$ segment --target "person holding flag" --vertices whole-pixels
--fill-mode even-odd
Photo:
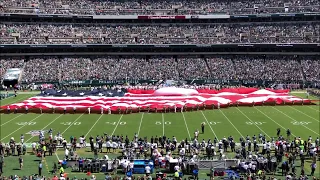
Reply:
[[[25,106],[26,115],[28,112],[28,106]]]
[[[7,106],[7,111],[8,115],[10,112],[10,108],[11,107]]]

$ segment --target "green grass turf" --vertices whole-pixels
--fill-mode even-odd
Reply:
[[[7,143],[12,136],[19,141],[21,133],[25,135],[25,142],[30,143],[38,140],[37,137],[33,137],[27,133],[33,130],[47,130],[52,128],[56,134],[59,130],[67,140],[72,135],[78,137],[82,135],[90,136],[103,135],[103,133],[118,135],[127,135],[131,137],[136,133],[141,137],[161,136],[164,134],[168,137],[176,136],[178,140],[193,138],[194,130],[199,129],[202,122],[206,123],[205,134],[200,134],[200,138],[208,139],[216,137],[220,139],[230,135],[234,136],[238,143],[240,136],[252,136],[260,133],[265,134],[267,138],[276,136],[276,129],[281,128],[283,135],[288,127],[295,136],[299,136],[305,139],[309,136],[314,138],[319,137],[320,125],[320,121],[319,116],[320,112],[318,104],[311,106],[267,106],[245,107],[234,107],[218,110],[211,110],[177,113],[140,113],[125,115],[75,114],[68,114],[64,115],[58,114],[0,114],[0,120],[1,130],[0,141]],[[28,175],[37,172],[37,158],[33,155],[26,155],[24,158],[25,169],[21,171],[14,168],[18,168],[18,161],[17,157],[10,157],[6,158],[5,175],[17,174],[22,175]],[[15,98],[10,98],[0,101],[1,106],[21,101],[34,95],[31,94],[20,94]],[[47,170],[51,170],[53,162],[57,160],[57,156],[46,157],[45,164],[49,164],[44,170],[44,174],[48,174]],[[87,157],[92,155],[82,150],[79,154]],[[63,151],[58,151],[59,159],[63,158]],[[309,168],[307,163],[307,171],[308,172]],[[320,176],[318,172],[317,176]]]

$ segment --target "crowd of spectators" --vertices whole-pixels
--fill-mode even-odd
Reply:
[[[5,13],[27,13],[50,14],[70,14],[93,15],[104,15],[108,14],[116,15],[139,14],[166,14],[164,15],[173,14],[203,14],[222,13],[235,14],[254,13],[305,12],[316,12],[320,10],[320,4],[318,0],[306,0],[302,1],[296,0],[289,1],[263,0],[256,0],[253,2],[249,0],[240,0],[220,1],[216,0],[212,1],[208,0],[194,1],[195,2],[184,0],[168,0],[164,1],[156,0],[138,1],[140,0],[126,1],[122,1],[106,0],[102,1],[96,0],[86,0],[72,1],[62,0],[58,1],[38,0],[29,1],[21,0],[17,0],[13,1],[9,0],[4,0],[0,5],[2,6],[0,12]]]
[[[97,44],[186,44],[212,44],[235,43],[315,43],[320,42],[320,23],[295,23],[251,23],[231,24],[177,25],[179,24],[166,26],[158,25],[135,25],[137,24],[125,25],[95,24],[59,24],[9,23],[0,24],[0,44]],[[20,37],[13,37],[12,33],[18,33]]]
[[[320,79],[320,75],[319,71],[320,67],[320,63],[319,59],[307,58],[302,60],[301,61],[301,66],[302,64],[304,75],[305,73],[306,80],[311,81],[316,81]]]
[[[8,69],[13,68],[23,68],[24,64],[24,59],[20,58],[9,58],[5,59],[0,59],[0,77],[1,77],[0,79],[2,79],[2,78],[7,71]]]
[[[289,81],[294,82],[306,79],[309,81],[320,81],[319,73],[320,69],[319,60],[317,56],[298,57],[290,56],[239,56],[220,55],[222,56],[202,57],[183,57],[157,56],[145,57],[133,56],[128,57],[124,56],[120,57],[116,56],[108,56],[85,58],[87,57],[68,57],[60,59],[56,57],[34,58],[30,58],[25,64],[23,77],[23,81],[30,82],[56,81],[71,80],[120,80],[124,79],[133,80],[150,79],[161,80],[172,79],[176,80],[209,79],[238,80],[256,80]],[[3,75],[6,69],[15,67],[22,68],[25,60],[21,60],[9,58],[10,59],[1,59],[1,74]]]

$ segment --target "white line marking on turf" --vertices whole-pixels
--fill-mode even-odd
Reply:
[[[2,126],[10,122],[19,117],[23,115],[24,114],[21,114],[17,116],[6,122],[0,125]]]
[[[57,153],[55,152],[56,157],[57,157],[59,163],[60,160]],[[57,147],[57,149],[58,149],[58,148]],[[57,151],[57,150],[56,149],[56,151]]]
[[[189,137],[190,140],[192,140],[189,130],[189,129],[187,125],[185,117],[183,112],[181,112],[184,120],[185,124]]]
[[[241,136],[244,140],[245,139],[243,135],[241,133],[230,120],[223,112],[223,110],[222,112],[220,108],[219,110],[223,115],[229,122],[234,128]]]
[[[76,121],[74,121],[61,133],[62,137],[64,133],[76,122],[77,122],[77,120],[81,118],[84,114],[85,113],[82,114],[78,117],[74,120]]]
[[[119,119],[116,125],[116,126],[113,131],[111,135],[112,137],[115,132],[123,116],[123,114],[122,114]]]
[[[219,139],[214,131],[211,126],[209,122],[203,112],[202,110],[201,112],[208,125],[216,138]]]
[[[62,116],[62,114],[57,117],[47,125],[43,128],[42,127],[41,131],[48,127],[50,125]],[[34,137],[32,136],[27,140],[25,141],[26,143],[32,139]]]
[[[138,131],[137,135],[139,136],[140,132],[143,119],[144,115],[144,114],[143,112],[141,118]]]
[[[164,120],[164,114],[162,112],[162,119],[163,133],[163,137],[165,135],[164,128],[165,123]]]
[[[283,114],[289,118],[295,121],[296,122],[298,121],[288,115],[284,113],[276,108],[272,107],[274,109]],[[301,126],[302,126],[314,133],[318,135],[320,134],[312,130],[304,125],[301,124]]]
[[[13,134],[21,129],[27,125],[28,124],[26,124],[22,126],[17,129],[3,138],[2,137],[1,141]],[[28,122],[28,123],[32,122],[42,116],[44,114],[42,114],[33,119],[29,121]]]
[[[313,117],[312,117],[305,113],[293,107],[290,106],[288,107],[292,108],[297,111],[301,113],[302,114],[303,114],[308,117],[318,122],[320,122],[319,120]]]
[[[13,100],[15,101],[11,101],[8,103],[4,104],[0,103],[1,105],[2,106],[11,104],[19,101],[23,99],[27,99],[35,95],[30,95],[32,96],[29,95],[18,99]],[[13,95],[12,97],[14,97]],[[1,102],[1,101],[0,100],[0,102]]]
[[[268,137],[269,137],[270,140],[272,138],[264,131],[253,121],[244,113],[237,107],[235,108],[242,114],[250,121],[262,132]]]
[[[320,112],[318,109],[315,109],[309,106],[305,106],[307,107],[318,112]],[[318,104],[317,106],[319,106]]]
[[[275,121],[270,117],[266,114],[260,110],[258,108],[254,107],[257,111],[258,109],[258,111],[269,119],[271,120],[279,126],[285,130],[288,130],[285,128],[281,125]],[[296,137],[293,133],[291,134]]]
[[[64,133],[76,122],[77,122],[77,120],[81,118],[84,114],[85,113],[82,114],[75,119],[61,134],[63,136]],[[59,162],[59,160],[60,160],[57,154],[57,150],[60,148],[57,148],[55,154]]]
[[[92,126],[89,130],[85,136],[86,138],[87,136],[95,126],[102,117],[103,115],[102,113],[100,116]]]

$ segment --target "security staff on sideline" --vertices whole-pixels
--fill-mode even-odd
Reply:
[[[204,128],[205,124],[206,123],[202,122],[201,125],[202,134],[204,134],[204,130],[205,126]]]

